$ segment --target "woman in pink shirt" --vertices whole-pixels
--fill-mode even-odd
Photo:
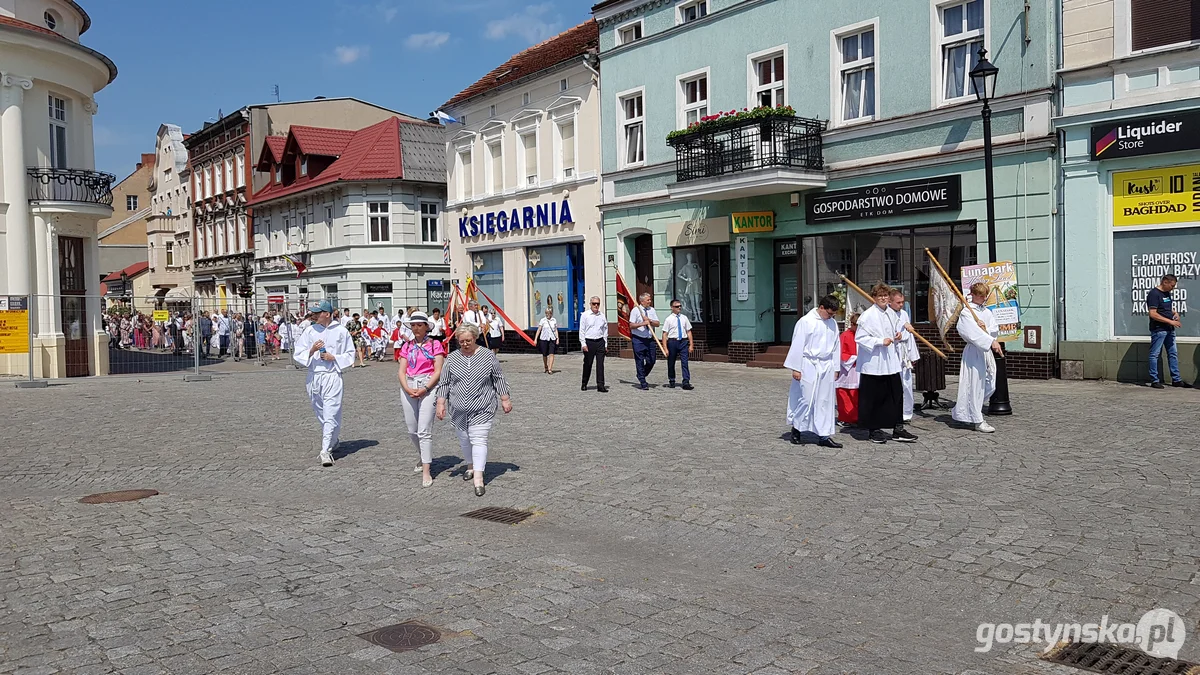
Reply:
[[[413,312],[408,315],[404,322],[413,333],[413,340],[404,344],[400,351],[399,379],[404,393],[403,409],[410,436],[420,455],[420,463],[413,472],[422,473],[422,487],[431,487],[433,480],[430,471],[432,456],[432,427],[435,417],[435,397],[431,395],[439,381],[446,352],[443,343],[429,336],[433,324],[423,312]]]

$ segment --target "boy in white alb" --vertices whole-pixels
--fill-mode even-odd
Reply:
[[[894,345],[897,348],[901,363],[901,379],[903,390],[903,398],[902,419],[904,423],[912,420],[914,413],[914,364],[920,357],[909,315],[904,308],[905,300],[905,294],[899,289],[892,289],[890,297],[890,308],[897,316],[901,337]]]
[[[332,452],[337,445],[341,422],[341,413],[343,394],[342,372],[353,366],[355,354],[353,341],[345,327],[331,322],[333,309],[328,300],[309,308],[309,312],[314,315],[314,323],[297,339],[293,356],[294,362],[308,370],[306,387],[315,413],[322,427],[322,448],[319,455],[322,466],[333,466]]]

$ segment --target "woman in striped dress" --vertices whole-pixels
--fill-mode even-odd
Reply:
[[[506,415],[512,410],[509,388],[495,353],[478,347],[480,329],[476,325],[463,323],[456,331],[459,349],[448,356],[443,367],[437,392],[436,415],[439,420],[444,420],[448,409],[468,467],[463,480],[474,479],[474,493],[481,497],[485,494],[484,477],[487,455],[487,443],[498,402]]]

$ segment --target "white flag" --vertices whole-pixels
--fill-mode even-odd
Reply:
[[[954,351],[946,337],[949,329],[957,324],[959,314],[964,308],[953,286],[935,266],[930,272],[929,306],[929,313],[938,327],[942,342],[949,349]]]

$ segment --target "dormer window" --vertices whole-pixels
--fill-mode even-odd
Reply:
[[[275,173],[276,183],[282,184],[283,180],[283,164],[278,164],[275,168]]]
[[[47,28],[55,31],[57,24],[57,18],[49,10],[44,13],[44,22]]]
[[[307,157],[302,157],[300,160],[300,165],[299,176],[308,176],[308,166]]]

